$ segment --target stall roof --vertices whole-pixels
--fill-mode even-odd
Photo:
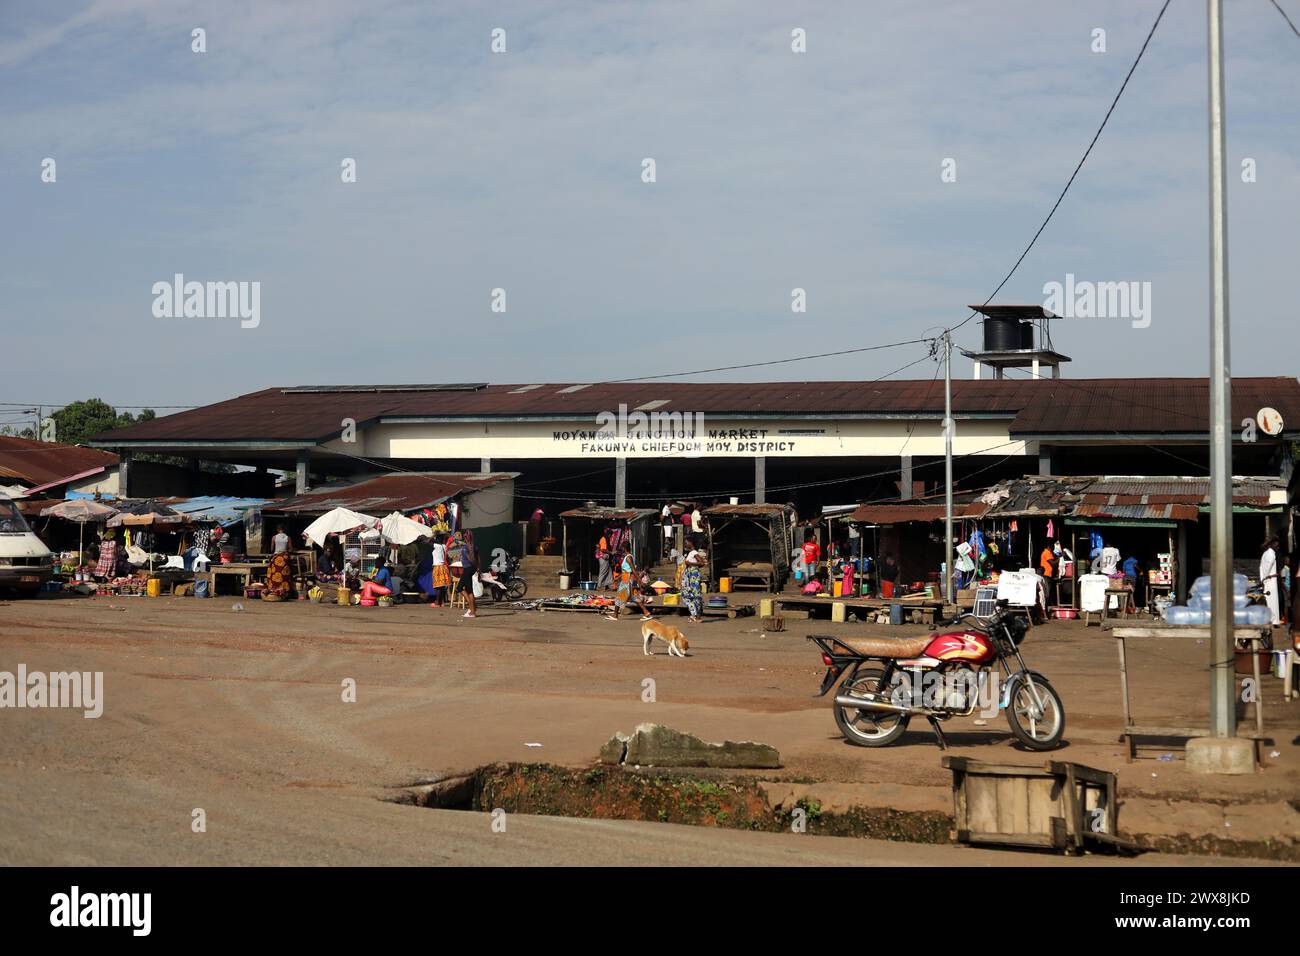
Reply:
[[[1075,518],[1098,518],[1149,521],[1196,521],[1200,513],[1196,505],[1169,503],[1128,503],[1124,504],[1108,503],[1090,503],[1086,501],[1075,506],[1068,517]]]
[[[979,498],[987,507],[986,516],[1002,518],[1042,516],[1053,516],[1069,513],[1095,478],[1031,476],[997,483]]]
[[[164,503],[174,510],[191,516],[193,521],[229,524],[242,520],[244,513],[251,509],[266,507],[268,499],[221,496],[199,496],[190,498],[164,499]]]
[[[787,504],[722,504],[711,506],[703,511],[702,515],[735,516],[743,516],[754,517],[793,513],[793,508]]]
[[[409,512],[432,506],[464,493],[484,490],[519,476],[515,471],[479,474],[430,472],[422,473],[404,472],[374,477],[355,483],[325,487],[301,495],[268,501],[263,510],[267,512],[311,515],[325,513],[336,507],[367,513]]]
[[[623,509],[602,506],[570,508],[560,514],[560,518],[584,518],[598,520],[616,520],[629,521],[642,517],[660,514],[652,509]]]
[[[946,507],[943,503],[917,502],[900,502],[902,503],[862,504],[849,515],[849,520],[859,523],[889,525],[913,522],[924,522],[943,521],[946,516]],[[986,512],[987,506],[978,502],[954,504],[953,513],[955,518],[980,518]]]

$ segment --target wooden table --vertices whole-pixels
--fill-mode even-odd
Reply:
[[[217,575],[229,575],[238,577],[241,582],[241,593],[253,582],[255,573],[260,571],[264,574],[268,566],[267,562],[233,562],[225,564],[212,563],[208,572],[195,572],[195,580],[204,579],[209,582],[209,592],[211,596],[216,597],[216,587]]]
[[[1133,722],[1130,703],[1125,643],[1127,639],[1173,638],[1210,640],[1209,626],[1156,626],[1152,627],[1127,627],[1113,628],[1110,632],[1117,640],[1124,713],[1124,729],[1122,736],[1127,742],[1127,761],[1132,762],[1136,756],[1136,738],[1140,736],[1193,738],[1213,736],[1213,732],[1209,729],[1180,726],[1137,725]],[[1238,732],[1238,736],[1253,740],[1256,762],[1260,764],[1260,747],[1265,736],[1258,652],[1271,634],[1271,628],[1235,627],[1233,632],[1234,642],[1245,642],[1250,646],[1256,693],[1254,704],[1256,729],[1252,734]]]

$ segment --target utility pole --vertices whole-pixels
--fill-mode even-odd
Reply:
[[[945,414],[944,425],[945,447],[945,561],[944,565],[945,577],[943,592],[946,604],[955,604],[955,595],[953,589],[954,556],[953,545],[953,437],[954,425],[952,412],[951,363],[952,345],[951,330],[945,330],[943,337],[945,380]]]
[[[1253,745],[1247,740],[1236,737],[1236,690],[1234,672],[1234,632],[1232,510],[1232,452],[1231,393],[1226,212],[1225,119],[1222,0],[1207,0],[1208,17],[1211,317],[1209,386],[1210,392],[1209,426],[1211,471],[1210,490],[1212,612],[1210,629],[1211,685],[1210,711],[1211,737],[1189,741],[1186,750],[1189,771],[1205,773],[1254,773]]]

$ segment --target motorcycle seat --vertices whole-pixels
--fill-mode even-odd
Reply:
[[[875,637],[840,638],[841,643],[859,654],[869,657],[895,659],[907,659],[921,656],[933,638],[933,635],[922,635],[917,637],[907,638]]]

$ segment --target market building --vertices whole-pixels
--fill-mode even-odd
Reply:
[[[667,499],[792,503],[801,515],[817,514],[825,505],[922,499],[943,489],[943,382],[932,380],[863,382],[661,383],[275,387],[99,435],[89,445],[118,453],[120,494],[134,493],[133,461],[142,453],[187,457],[291,474],[297,495],[323,484],[390,472],[515,473],[515,520],[524,520],[538,507],[551,514],[592,501],[620,507],[656,507]],[[1025,475],[1176,475],[1196,478],[1208,474],[1208,384],[1206,379],[1002,379],[953,381],[955,480],[958,490],[973,490]],[[1292,377],[1235,378],[1233,386],[1234,473],[1291,479],[1293,442],[1300,437],[1300,383]],[[1284,426],[1272,436],[1253,426],[1262,408],[1279,411]]]

